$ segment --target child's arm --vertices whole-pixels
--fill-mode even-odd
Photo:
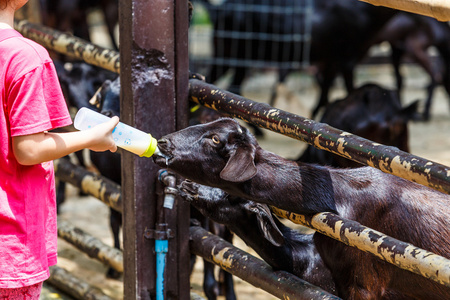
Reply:
[[[114,117],[109,121],[84,131],[65,133],[42,132],[36,134],[13,137],[13,148],[14,154],[18,162],[23,165],[32,165],[60,158],[69,154],[85,148],[95,151],[104,151],[109,150],[114,153],[117,149],[113,139],[111,133],[119,121],[119,117]]]

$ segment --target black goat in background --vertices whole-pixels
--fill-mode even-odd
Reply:
[[[368,50],[373,44],[373,40],[380,30],[398,11],[388,8],[375,6],[358,1],[350,0],[315,0],[313,4],[311,30],[311,40],[309,61],[316,71],[316,77],[320,90],[319,99],[312,112],[312,117],[316,116],[321,108],[325,107],[328,103],[328,95],[334,81],[339,74],[343,75],[347,92],[353,91],[353,71],[358,62],[364,58]],[[282,62],[291,61],[296,57],[303,57],[303,53],[297,53],[304,50],[303,41],[283,41],[275,42],[265,41],[263,45],[258,39],[258,34],[263,33],[275,35],[294,32],[300,34],[304,33],[304,20],[294,15],[284,15],[282,8],[302,4],[304,0],[266,0],[228,0],[217,6],[212,4],[207,0],[200,1],[208,8],[214,28],[213,59],[244,59],[261,60]],[[250,68],[245,66],[235,66],[234,75],[229,90],[240,95],[242,82],[247,76]],[[272,11],[265,13],[235,11],[229,7],[246,5],[262,5],[273,6]],[[220,66],[213,63],[212,68],[207,75],[207,82],[213,83],[232,67]],[[278,73],[278,82],[284,82],[288,74],[293,71],[299,71],[288,68],[281,68]],[[240,33],[251,32],[251,38],[237,38],[223,32],[232,31]],[[272,97],[271,106],[274,106],[274,97]],[[247,48],[249,42],[251,46]]]

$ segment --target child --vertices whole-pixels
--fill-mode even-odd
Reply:
[[[45,48],[23,37],[13,29],[14,12],[25,4],[28,0],[0,0],[0,77],[1,81],[0,132],[1,143],[0,148],[0,299],[39,299],[42,284],[49,276],[49,266],[56,264],[57,249],[56,205],[53,160],[85,148],[95,151],[117,151],[111,133],[119,121],[116,116],[108,122],[83,132],[59,133],[47,132],[52,129],[68,125],[72,122],[65,103],[53,64]]]

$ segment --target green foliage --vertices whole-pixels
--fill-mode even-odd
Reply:
[[[191,20],[191,25],[195,26],[198,25],[211,25],[211,23],[208,11],[207,10],[204,6],[198,3],[194,3],[194,9],[192,21]]]

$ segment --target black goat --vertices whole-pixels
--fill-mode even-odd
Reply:
[[[380,144],[394,146],[405,152],[409,152],[408,129],[408,121],[418,119],[418,111],[417,113],[418,100],[403,108],[396,91],[387,89],[375,84],[366,84],[349,93],[344,99],[334,101],[325,107],[325,110],[320,122],[367,139]],[[298,160],[302,162],[315,163],[337,167],[359,167],[363,165],[356,162],[324,150],[319,149],[309,144]]]
[[[447,208],[450,204],[450,196],[426,187],[380,171],[370,167],[364,167],[353,169],[337,169],[310,164],[294,162],[262,149],[252,135],[234,120],[227,117],[204,125],[196,125],[165,136],[158,141],[158,146],[163,156],[154,157],[156,163],[198,183],[222,189],[232,195],[257,202],[275,206],[288,211],[307,215],[322,212],[333,212],[398,239],[450,259],[450,212]],[[331,271],[339,296],[345,299],[382,299],[394,293],[405,299],[450,299],[450,289],[433,281],[386,263],[375,257],[320,234],[315,234],[314,242],[325,264]]]
[[[248,245],[252,248],[270,265],[276,270],[283,270],[291,273],[331,293],[336,293],[335,286],[330,272],[325,266],[313,242],[313,234],[302,234],[282,224],[278,219],[274,218],[268,206],[238,197],[234,197],[219,189],[197,184],[188,180],[184,180],[179,187],[180,195],[199,210],[202,214],[216,222],[226,225],[230,230],[236,234]]]
[[[118,50],[118,46],[114,37],[114,30],[118,23],[119,16],[118,7],[118,0],[92,0],[88,1],[84,0],[40,0],[41,12],[43,24],[50,27],[63,32],[71,32],[76,36],[86,40],[90,41],[89,25],[87,16],[90,10],[94,8],[99,8],[103,14],[110,38],[114,48]]]
[[[449,96],[450,94],[450,25],[446,22],[440,22],[433,18],[409,13],[401,12],[391,19],[376,37],[375,43],[388,42],[391,47],[391,57],[396,79],[397,88],[399,92],[403,89],[403,78],[400,72],[401,59],[407,56],[420,65],[430,77],[430,83],[427,89],[428,93],[425,104],[425,108],[423,112],[423,120],[429,120],[433,94],[437,85],[442,84]],[[439,53],[438,62],[439,65],[434,65],[428,51],[433,45]]]
[[[379,31],[398,11],[388,8],[375,6],[358,1],[350,0],[315,0],[311,15],[311,40],[309,62],[317,69],[316,77],[320,90],[319,99],[312,112],[314,118],[321,108],[327,105],[329,92],[337,75],[342,75],[348,92],[353,89],[353,72],[356,65],[362,60],[373,43],[373,39]],[[301,0],[269,0],[265,1],[257,0],[231,0],[225,1],[219,6],[213,4],[208,0],[201,0],[209,10],[216,35],[213,44],[213,57],[220,60],[235,59],[250,59],[254,61],[263,61],[286,62],[293,61],[303,56],[303,41],[284,41],[274,42],[257,40],[261,34],[271,35],[304,34],[305,29],[303,24],[305,16],[300,16],[293,14],[285,14],[283,9],[301,5]],[[241,85],[247,76],[250,68],[243,65],[234,67],[234,76],[229,90],[234,93],[240,94]],[[207,81],[213,83],[225,74],[232,66],[220,66],[214,63],[207,77]],[[263,13],[259,11],[243,12],[232,7],[241,7],[246,4],[254,6],[274,7]],[[283,68],[278,71],[278,82],[284,82],[289,73],[296,70]],[[230,31],[245,35],[251,33],[250,38],[237,38]],[[269,105],[274,106],[274,96]]]

